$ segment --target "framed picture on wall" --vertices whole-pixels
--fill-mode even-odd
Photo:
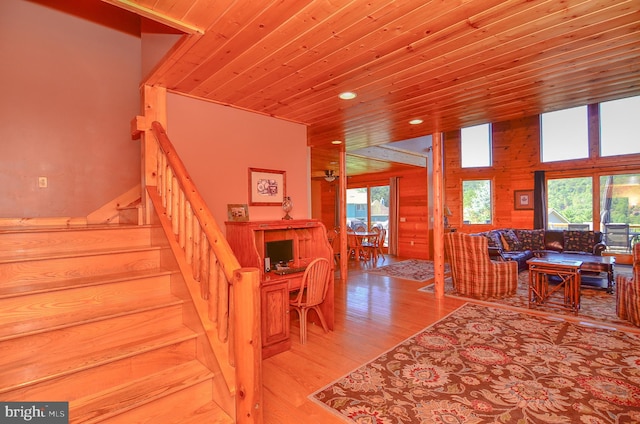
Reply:
[[[534,190],[514,190],[514,209],[519,210],[533,210],[534,206],[533,205],[533,196]]]
[[[286,184],[286,171],[253,168],[249,168],[249,205],[254,206],[281,206],[285,196]]]
[[[228,214],[228,220],[232,222],[245,222],[249,220],[248,208],[247,204],[227,204]]]

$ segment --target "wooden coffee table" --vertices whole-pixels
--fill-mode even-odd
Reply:
[[[606,280],[607,285],[606,288],[607,293],[613,293],[615,256],[607,256],[585,255],[577,253],[542,253],[536,257],[542,259],[576,261],[582,261],[581,272],[581,278],[582,284],[589,282],[597,282]]]
[[[536,305],[543,305],[558,306],[570,310],[576,315],[580,308],[580,295],[581,271],[582,261],[574,260],[560,259],[555,258],[534,258],[527,261],[529,268],[529,294],[528,299],[529,307]],[[549,283],[550,276],[558,283],[550,287]],[[557,300],[558,296],[553,296],[557,293],[562,293],[561,301]]]

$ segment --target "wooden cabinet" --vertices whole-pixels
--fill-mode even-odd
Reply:
[[[263,359],[290,348],[291,343],[289,331],[290,324],[289,301],[289,293],[299,288],[301,283],[302,273],[278,275],[273,272],[265,272],[264,263],[265,243],[270,241],[285,240],[292,240],[294,257],[292,267],[302,267],[308,265],[314,258],[323,257],[329,260],[333,268],[333,253],[327,237],[326,229],[322,223],[316,220],[226,222],[227,239],[242,267],[255,267],[260,269]],[[334,287],[332,278],[325,301],[321,306],[328,326],[333,331],[334,321]]]
[[[261,285],[261,308],[263,357],[268,357],[290,348],[291,342],[289,335],[290,324],[289,295],[289,280],[284,280]]]

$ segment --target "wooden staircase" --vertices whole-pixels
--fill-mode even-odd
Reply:
[[[229,423],[235,421],[226,413],[230,400],[221,398],[219,370],[202,340],[202,329],[191,319],[193,306],[185,294],[184,283],[162,230],[154,226],[118,225],[80,227],[0,229],[0,382],[0,398],[4,401],[69,401],[70,423]]]

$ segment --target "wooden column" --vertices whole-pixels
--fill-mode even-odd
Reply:
[[[433,194],[434,208],[433,237],[434,241],[433,246],[433,251],[435,274],[435,294],[436,298],[444,298],[444,292],[444,213],[444,184],[443,153],[444,149],[442,132],[437,132],[432,135],[433,168]]]
[[[150,209],[151,204],[146,191],[147,186],[157,186],[157,163],[158,159],[157,148],[157,143],[151,129],[151,123],[158,120],[166,130],[167,122],[166,97],[166,89],[162,87],[144,85],[141,90],[141,95],[142,109],[143,116],[138,117],[138,128],[141,132],[141,204],[143,208],[142,216],[144,221],[138,224],[149,224],[151,219]]]
[[[346,153],[343,147],[340,152],[339,167],[339,216],[340,238],[340,278],[343,282],[347,280],[348,257],[347,246],[346,217],[346,194],[347,186],[346,163]]]

